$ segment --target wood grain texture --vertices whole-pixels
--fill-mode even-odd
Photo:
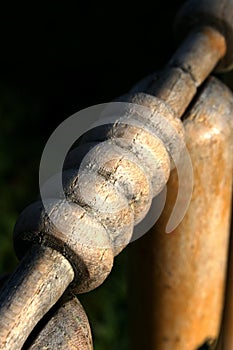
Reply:
[[[226,284],[226,288],[225,301],[223,316],[222,323],[221,335],[218,346],[216,350],[232,350],[233,348],[233,231],[231,231],[231,237],[229,246],[228,263],[228,272]]]
[[[203,26],[205,27],[197,28],[186,38],[182,44],[177,50],[169,61],[168,66],[171,67],[177,66],[185,72],[190,74],[194,82],[196,87],[200,86],[200,85],[206,78],[215,67],[219,60],[223,57],[226,52],[226,42],[224,36],[215,29],[211,27]]]
[[[162,215],[151,231],[129,247],[130,253],[130,298],[132,317],[132,349],[189,350],[195,350],[208,340],[216,340],[219,332],[223,303],[228,244],[232,178],[232,140],[233,124],[232,120],[233,100],[231,92],[222,84],[212,77],[205,86],[192,108],[188,113],[184,123],[187,146],[192,160],[194,173],[194,186],[191,203],[181,224],[171,234],[165,234],[165,228],[176,198],[178,187],[178,179],[175,171],[172,172],[168,184],[168,194],[165,209]]]
[[[216,29],[225,37],[227,45],[227,51],[225,56],[223,57],[218,66],[218,70],[224,71],[232,68],[233,60],[233,4],[232,0],[189,0],[185,2],[177,16],[175,27],[176,34],[179,39],[183,39],[190,31],[194,30],[198,27],[209,26]]]
[[[40,350],[44,349],[49,350],[91,350],[93,349],[91,331],[88,319],[84,310],[81,304],[75,296],[70,295],[66,295],[59,300],[59,301],[37,326],[24,350]]]
[[[56,349],[61,350],[65,350],[69,349],[76,350],[93,350],[92,336],[89,322],[86,313],[78,299],[73,294],[65,293],[58,301],[44,316],[36,325],[24,344],[23,350],[39,350],[43,349],[52,350]],[[2,275],[0,278],[0,290],[11,276],[9,275]]]
[[[173,111],[176,116],[180,117],[183,113],[192,99],[196,92],[196,86],[195,82],[188,72],[183,71],[180,67],[169,67],[164,70],[157,80],[151,84],[148,89],[148,93],[154,95],[167,103]]]
[[[196,93],[196,89],[207,77],[215,67],[218,62],[225,52],[226,46],[224,37],[216,30],[210,27],[206,27],[204,28],[196,28],[186,39],[180,46],[169,61],[164,71],[160,75],[148,88],[148,92],[165,101],[173,110],[176,116],[181,117]]]
[[[172,157],[179,157],[180,149],[176,141],[176,136],[177,136],[184,141],[184,132],[182,123],[172,107],[171,107],[170,103],[156,96],[150,94],[150,87],[153,83],[160,85],[160,78],[167,74],[163,72],[156,74],[156,78],[152,74],[150,81],[147,88],[147,93],[143,92],[131,93],[124,95],[120,98],[122,101],[139,105],[145,107],[150,110],[150,114],[145,113],[139,118],[143,121],[144,129],[156,134],[157,136],[162,142],[166,148],[170,157],[171,162],[170,166],[172,169]],[[143,139],[143,143],[147,144],[148,137],[145,137],[145,142]],[[137,88],[140,90],[141,83],[140,81]],[[178,104],[179,95],[177,96],[176,100]],[[172,83],[169,90],[172,91]],[[164,161],[166,157],[163,155]],[[172,139],[175,142],[171,142]],[[166,84],[166,81],[163,82]],[[133,106],[132,109],[133,112]]]
[[[53,199],[44,200],[46,210],[40,201],[33,203],[22,212],[16,223],[14,231],[14,244],[16,253],[19,258],[22,258],[30,246],[35,243],[45,245],[59,252],[71,263],[74,273],[74,280],[70,287],[75,293],[82,293],[93,289],[100,285],[106,278],[110,272],[113,264],[114,257],[112,247],[106,230],[101,223],[92,216],[82,207],[74,203],[65,200]]]
[[[99,286],[105,279],[111,271],[113,259],[130,240],[133,224],[141,220],[146,212],[142,207],[146,207],[151,200],[150,185],[154,189],[153,195],[161,190],[168,178],[170,169],[173,165],[171,161],[173,151],[179,154],[179,148],[173,135],[183,128],[174,128],[173,120],[178,125],[177,120],[184,112],[196,93],[196,87],[201,84],[225,53],[226,49],[225,39],[219,28],[215,28],[206,16],[206,27],[201,29],[195,29],[170,61],[161,77],[151,84],[147,92],[158,95],[157,99],[151,96],[151,114],[149,119],[143,119],[141,115],[136,116],[143,126],[141,131],[126,126],[125,130],[114,126],[111,130],[110,143],[115,144],[131,156],[119,158],[115,161],[111,160],[95,174],[91,173],[93,165],[102,151],[102,147],[88,163],[89,169],[88,175],[83,188],[75,188],[74,184],[77,179],[72,177],[68,191],[69,203],[57,200],[49,205],[49,218],[41,203],[34,204],[21,215],[17,223],[15,231],[15,247],[18,255],[22,257],[33,244],[41,244],[42,248],[35,255],[40,261],[35,269],[35,275],[31,275],[30,263],[26,266],[23,262],[18,269],[20,283],[14,275],[3,290],[1,298],[4,308],[0,322],[2,326],[2,342],[7,350],[15,342],[22,343],[30,330],[61,294],[73,280],[71,287],[77,293],[86,292]],[[54,297],[42,296],[41,302],[43,307],[39,309],[39,298],[34,297],[33,280],[37,280],[40,269],[47,271],[40,259],[47,252],[54,255],[54,259],[61,259],[61,253],[65,257],[61,262],[61,270],[70,268],[67,278],[59,276],[61,286],[49,281],[50,276],[59,275],[56,267],[52,272],[52,258],[48,257],[48,262],[47,266],[50,270],[38,279],[37,289],[48,284],[54,288]],[[139,153],[142,161],[149,155],[156,158],[155,167],[150,173],[152,162],[148,162],[141,172],[136,160],[133,165],[132,157]],[[168,110],[168,119],[172,124],[171,128],[157,118],[158,114],[153,106],[155,100],[159,110]],[[112,215],[108,215],[112,208],[124,196],[128,206]],[[134,97],[138,104],[148,103],[149,95]],[[148,124],[155,140],[159,138],[163,142],[151,142],[147,132]],[[86,195],[93,199],[85,202],[79,192],[86,188]],[[101,198],[104,208],[109,209],[104,212],[100,206],[96,209],[97,198]],[[117,183],[121,191],[111,188],[109,178]],[[28,306],[24,322],[20,323],[24,311],[24,304]],[[27,331],[18,334],[19,340],[16,336],[17,328],[14,324]],[[145,143],[144,147],[136,147],[135,134],[140,144]],[[147,177],[149,177],[152,184],[148,185]],[[225,14],[227,23],[229,16],[224,12],[220,12]],[[22,304],[16,300],[27,300]],[[89,142],[98,140],[87,138]],[[159,188],[155,187],[155,178]],[[196,27],[201,27],[198,21]],[[134,112],[130,109],[128,115]],[[54,249],[53,254],[50,248]]]
[[[61,254],[56,251],[46,247],[39,247],[35,244],[25,257],[14,273],[3,287],[0,294],[0,348],[6,350],[19,350],[22,346],[36,324],[44,315],[57,301],[74,278],[74,274],[71,266],[67,260]]]

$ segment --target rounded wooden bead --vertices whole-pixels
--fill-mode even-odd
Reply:
[[[112,141],[116,143],[118,146],[128,150],[133,154],[136,160],[135,163],[142,168],[144,174],[149,180],[151,184],[152,197],[156,196],[164,187],[169,177],[170,171],[170,161],[168,153],[164,145],[160,139],[156,136],[139,126],[141,123],[137,121],[137,126],[127,124],[123,124],[119,123],[116,127],[113,128],[113,135]],[[145,187],[145,181],[144,184]]]
[[[115,256],[129,243],[132,236],[134,224],[134,214],[132,206],[129,203],[123,192],[119,191],[119,187],[116,186],[103,176],[93,171],[84,170],[79,173],[79,171],[69,174],[64,181],[64,189],[67,197],[73,202],[81,204],[87,212],[103,225],[108,235]]]
[[[141,92],[143,93],[129,94],[123,97],[124,101],[131,103],[132,105],[130,113],[134,115],[137,113],[137,109],[133,106],[134,104],[139,105],[146,107],[151,110],[151,114],[147,113],[140,114],[137,116],[142,118],[144,126],[147,130],[148,126],[154,134],[162,140],[168,151],[171,156],[179,153],[178,145],[171,142],[171,138],[173,139],[175,134],[184,140],[184,131],[182,123],[180,119],[174,115],[174,112],[166,102],[160,99],[155,96]]]
[[[66,199],[84,208],[92,216],[104,226],[111,242],[114,253],[116,255],[128,244],[132,236],[134,223],[134,209],[133,204],[126,197],[121,187],[119,187],[113,179],[106,178],[98,169],[94,170],[89,168],[91,164],[95,168],[95,159],[92,159],[92,162],[88,163],[87,168],[72,169],[63,171],[62,176],[62,184],[58,185],[61,180],[59,174],[52,177],[44,184],[43,193],[43,198],[47,199],[52,198]],[[79,146],[76,150],[72,151],[74,165],[77,166],[76,159],[77,161],[76,152],[79,153]],[[69,164],[72,165],[72,158],[69,156]],[[149,210],[150,202],[147,209]]]
[[[183,39],[190,31],[198,27],[208,26],[216,28],[221,34],[225,37],[227,45],[227,50],[226,54],[217,67],[219,71],[223,71],[231,69],[233,65],[233,2],[230,0],[190,0],[185,2],[177,16],[175,26],[176,33],[179,39]]]
[[[136,224],[143,219],[150,207],[152,198],[152,192],[150,179],[142,165],[135,155],[127,149],[119,146],[117,144],[118,139],[110,139],[110,140],[100,143],[90,152],[86,156],[81,167],[81,174],[83,170],[85,173],[88,167],[92,167],[95,172],[101,174],[103,178],[102,181],[109,185],[110,183],[112,188],[111,190],[115,192],[117,189],[118,196],[123,194],[127,201],[127,202],[134,212],[134,223]],[[93,197],[95,191],[90,193]],[[121,203],[119,207],[123,207]],[[105,193],[110,197],[109,196],[108,192]],[[123,201],[120,198],[118,200]],[[100,209],[102,210],[102,205]]]
[[[70,151],[69,152],[66,157],[63,166],[63,170],[76,169],[78,169],[83,159],[90,150],[95,147],[98,143],[99,142],[88,142],[90,143],[80,144],[75,148]]]
[[[153,192],[153,196],[157,195],[163,188],[167,181],[170,171],[170,161],[167,153],[169,153],[172,163],[174,158],[179,159],[181,151],[184,145],[183,127],[181,121],[175,117],[171,109],[162,100],[150,95],[141,93],[125,95],[120,99],[128,103],[123,104],[119,106],[123,115],[113,122],[109,124],[101,125],[94,128],[87,132],[83,137],[82,142],[104,141],[109,139],[113,139],[121,147],[129,149],[139,159],[147,174],[151,177]],[[105,115],[110,117],[118,112],[117,108],[111,112],[111,108],[105,110]],[[145,109],[140,106],[145,106]]]
[[[99,126],[90,130],[84,137],[83,142],[90,140],[94,140],[103,141],[110,140],[120,147],[128,150],[136,158],[135,162],[139,163],[144,170],[145,174],[149,177],[152,187],[153,196],[155,196],[162,190],[168,179],[170,172],[170,159],[166,148],[161,139],[152,133],[149,128],[143,127],[142,121],[138,119],[133,121],[134,125],[128,124],[125,122],[120,122],[115,125],[111,124],[107,125]]]
[[[142,130],[148,131],[161,139],[168,151],[171,157],[178,157],[180,153],[179,145],[175,142],[170,141],[177,137],[184,141],[184,130],[180,118],[176,117],[172,109],[166,102],[152,95],[141,92],[142,93],[129,93],[118,98],[119,102],[127,102],[123,107],[119,106],[119,111],[121,108],[124,115],[116,119],[114,123],[105,124],[92,129],[83,135],[82,143],[98,141],[99,142],[114,137],[119,124],[123,124],[136,125],[136,127],[139,122]],[[115,114],[117,111],[114,107],[112,112],[110,105],[109,110],[106,108],[104,115],[111,117],[111,113]],[[142,106],[146,107],[144,110]]]
[[[134,119],[140,120],[143,124],[143,129],[147,130],[161,140],[166,149],[169,154],[171,162],[169,170],[175,168],[174,163],[177,163],[182,157],[182,152],[185,144],[184,141],[184,131],[182,123],[180,118],[176,117],[173,111],[167,103],[160,99],[152,95],[144,93],[137,93],[135,94],[129,94],[122,97],[122,100],[129,102],[128,115],[132,115]],[[137,108],[137,105],[147,107],[146,111],[141,110]],[[151,109],[151,113],[146,112]]]
[[[14,245],[17,256],[21,259],[33,243],[48,246],[58,251],[68,259],[72,266],[75,272],[75,279],[71,286],[75,293],[81,293],[89,291],[101,285],[112,269],[114,255],[108,234],[103,226],[83,208],[71,202],[64,200],[48,199],[44,201],[46,210],[41,201],[33,203],[22,212],[17,221],[14,230]]]

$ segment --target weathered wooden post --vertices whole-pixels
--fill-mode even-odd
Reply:
[[[225,303],[222,321],[221,333],[218,345],[216,350],[231,350],[233,347],[233,234],[231,230],[231,237],[229,246],[228,263],[228,273],[226,283]]]
[[[165,185],[170,173],[171,149],[179,153],[179,147],[171,141],[173,134],[160,126],[155,116],[160,112],[172,126],[174,131],[182,137],[183,133],[182,124],[179,119],[195,95],[197,89],[218,63],[220,69],[228,69],[232,63],[232,29],[233,3],[229,1],[222,1],[220,6],[218,1],[190,1],[187,7],[180,16],[179,24],[181,36],[189,32],[188,36],[170,61],[161,75],[148,89],[148,94],[141,93],[128,96],[125,100],[150,108],[152,118],[143,120],[145,129],[119,124],[114,125],[108,132],[104,128],[99,135],[94,131],[86,135],[85,142],[95,142],[100,143],[89,159],[89,170],[94,167],[99,156],[104,155],[105,145],[101,141],[108,140],[115,158],[103,167],[97,178],[89,176],[89,181],[86,185],[88,190],[106,200],[106,208],[125,201],[129,204],[115,216],[109,216],[108,212],[104,213],[92,203],[88,205],[80,195],[80,190],[76,184],[77,172],[67,178],[66,193],[69,203],[56,199],[48,201],[49,217],[41,202],[36,202],[22,213],[16,225],[14,238],[16,251],[22,262],[2,290],[0,297],[0,342],[2,350],[15,350],[21,348],[26,339],[34,327],[42,317],[60,297],[68,286],[76,293],[85,292],[95,288],[102,283],[111,271],[113,259],[130,240],[133,225],[142,219],[146,212],[145,207],[153,196],[160,192]],[[51,219],[51,215],[62,225],[66,227],[65,232],[58,230]],[[133,146],[135,139],[143,146],[136,152]],[[149,150],[151,161],[146,165],[145,154]],[[152,124],[153,133],[147,129],[148,124]],[[118,142],[119,137],[124,140],[124,146]],[[79,240],[81,236],[86,238],[85,244]],[[118,189],[112,185],[118,182]],[[130,182],[130,187],[124,184]],[[125,151],[125,143],[128,147]],[[120,160],[121,166],[117,166]]]
[[[90,350],[93,348],[91,331],[88,319],[82,306],[78,300],[73,294],[65,293],[62,297],[46,315],[42,319],[36,326],[24,345],[24,350],[30,350],[53,349],[65,350],[69,349],[74,350],[80,349],[85,350]],[[0,276],[0,290],[5,283],[6,283],[10,276]]]
[[[130,296],[137,318],[133,312],[132,321],[134,325],[132,333],[134,350],[143,347],[150,349],[194,349],[206,341],[216,339],[218,335],[224,286],[225,266],[229,220],[231,181],[231,154],[232,150],[227,129],[219,135],[219,139],[228,150],[222,153],[223,161],[228,160],[224,171],[218,163],[222,158],[216,159],[214,155],[210,161],[206,179],[208,186],[204,184],[203,174],[197,171],[203,157],[211,156],[208,150],[208,143],[203,133],[203,141],[197,136],[195,123],[202,117],[204,125],[203,130],[210,142],[215,140],[214,135],[209,135],[206,129],[206,121],[211,114],[210,109],[215,116],[215,103],[218,93],[213,93],[212,106],[206,102],[206,108],[203,100],[203,115],[197,101],[196,108],[198,115],[189,121],[185,122],[188,147],[194,162],[194,170],[197,178],[194,192],[196,205],[193,198],[188,214],[178,229],[170,236],[165,235],[165,225],[169,218],[171,208],[174,204],[177,187],[177,179],[173,173],[169,181],[169,190],[167,206],[163,215],[150,233],[134,244],[131,253],[131,281]],[[191,1],[186,4],[178,17],[178,28],[191,27],[198,22],[204,24],[207,18],[219,28],[224,25],[223,15],[226,10],[226,3],[222,1],[210,1],[204,2]],[[192,304],[193,310],[189,309],[189,300],[194,297],[198,279],[210,265],[210,261],[195,260],[199,255],[204,248],[204,242],[208,245],[208,238],[203,242],[197,233],[201,230],[196,227],[198,221],[206,223],[204,227],[209,227],[219,219],[221,242],[209,240],[210,255],[212,255],[212,273],[217,267],[217,261],[222,268],[215,285],[212,279],[212,287],[206,289],[199,284],[199,294]],[[228,171],[228,178],[223,189],[210,204],[210,208],[204,207],[204,202],[214,196],[214,178],[219,174],[225,176]],[[174,88],[172,84],[168,84],[167,88],[156,91],[156,95],[164,99],[169,95],[176,106],[180,107],[173,95]],[[215,314],[211,313],[205,315],[204,296],[208,291],[212,293],[212,297],[206,303]],[[228,111],[224,109],[224,102],[219,105],[219,115]],[[226,32],[231,33],[230,28],[227,24]],[[200,140],[200,145],[195,143],[195,138]],[[190,258],[189,262],[185,263],[185,256]],[[197,305],[202,303],[202,313]],[[189,69],[188,65],[183,65],[185,71]],[[216,206],[222,206],[222,210],[218,211]],[[193,268],[193,281],[190,273]],[[192,335],[189,339],[186,337],[188,333]],[[181,62],[178,58],[172,62]],[[216,124],[216,133],[220,125]],[[213,181],[210,187],[210,180],[212,176]],[[201,196],[200,187],[201,185],[203,197]],[[193,59],[195,54],[189,54]],[[203,324],[199,322],[201,316]],[[199,160],[197,155],[199,149]],[[204,147],[203,152],[200,146]],[[200,138],[202,133],[200,128]]]
[[[192,161],[194,173],[194,185],[191,203],[181,224],[170,235],[164,232],[179,189],[177,174],[173,170],[168,183],[168,195],[165,210],[153,229],[141,239],[134,243],[130,248],[131,271],[131,291],[130,296],[133,315],[133,350],[140,349],[144,347],[148,349],[172,350],[195,350],[206,342],[213,342],[217,340],[219,332],[223,303],[229,234],[229,223],[231,207],[231,191],[233,171],[232,163],[233,131],[233,97],[229,90],[220,82],[211,78],[206,84],[192,108],[187,114],[184,121],[186,142]]]

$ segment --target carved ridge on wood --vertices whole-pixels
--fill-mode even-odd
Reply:
[[[67,196],[71,196],[70,203],[73,211],[68,208],[65,203],[58,199],[51,201],[51,212],[62,223],[61,213],[68,215],[70,219],[66,226],[67,236],[58,230],[48,218],[40,203],[33,204],[22,213],[17,222],[14,234],[15,248],[21,258],[29,248],[28,256],[31,256],[37,244],[41,244],[37,256],[39,262],[47,253],[47,265],[43,268],[51,271],[54,281],[50,284],[46,282],[46,275],[43,281],[34,281],[39,290],[44,282],[44,292],[41,296],[44,310],[48,310],[57,300],[62,293],[68,286],[76,292],[85,292],[99,286],[111,271],[114,256],[120,252],[130,240],[133,226],[135,222],[134,211],[138,220],[141,203],[138,207],[131,201],[134,196],[142,203],[148,203],[151,199],[166,183],[173,165],[171,161],[169,152],[172,147],[179,155],[179,150],[175,142],[168,142],[173,133],[166,134],[167,130],[163,130],[157,120],[153,121],[155,111],[162,111],[163,115],[172,125],[171,129],[180,136],[183,132],[182,124],[179,120],[196,93],[196,86],[201,84],[221,59],[222,69],[228,69],[231,58],[229,31],[224,31],[215,24],[221,19],[224,28],[228,28],[233,15],[232,2],[224,0],[224,11],[219,11],[219,1],[210,0],[214,3],[216,22],[213,26],[208,16],[204,16],[206,21],[191,27],[190,34],[171,59],[163,73],[154,82],[148,81],[147,94],[136,93],[133,97],[125,97],[127,101],[142,105],[151,108],[151,121],[144,120],[138,115],[138,120],[145,124],[142,132],[139,127],[134,130],[127,126],[124,131],[119,125],[114,125],[110,132],[101,136],[107,139],[122,150],[126,161],[124,165],[127,176],[133,171],[132,180],[135,192],[127,193],[126,189],[119,180],[115,164],[110,164],[105,168],[101,170],[97,178],[98,186],[103,192],[109,184],[111,177],[118,182],[118,188],[112,188],[112,201],[119,200],[124,196],[128,204],[128,210],[120,216],[108,219],[102,215],[95,215],[92,204],[83,202],[78,189],[73,186],[75,181],[74,177],[68,178],[66,185]],[[34,297],[34,290],[30,296],[30,288],[21,294],[19,304],[12,296],[12,305],[7,306],[9,312],[13,304],[18,306],[8,315],[0,310],[0,342],[3,350],[16,350],[23,345],[24,338],[31,332],[32,328],[23,317],[22,311],[24,303]],[[158,187],[155,192],[155,183],[148,185],[148,168],[138,167],[137,160],[132,166],[132,159],[135,155],[132,145],[132,132],[141,137],[141,141],[145,140],[145,146],[141,155],[142,159],[146,150],[159,161],[156,169],[151,170],[150,181],[158,176]],[[14,273],[9,282],[3,288],[0,298],[5,299],[11,292],[13,297],[12,286],[17,278]],[[122,223],[122,218],[126,218],[128,225],[126,232],[126,237],[113,237],[114,227],[116,233]],[[201,14],[205,13],[209,0],[201,1],[190,1],[190,6],[196,7]],[[24,334],[16,339],[10,329],[10,324],[21,323]],[[38,264],[29,276],[24,276],[21,289],[27,288],[28,278],[37,274],[37,270],[43,266],[43,261],[42,265]],[[179,28],[187,28],[180,19],[189,17],[190,8],[186,7],[177,21]],[[41,317],[39,302],[31,313],[32,318],[38,314],[33,323],[38,322]],[[89,143],[95,141],[95,130],[90,134],[85,135],[85,142]],[[116,142],[118,133],[122,135],[129,147],[124,148],[122,144]],[[56,288],[52,299],[46,295],[46,288]],[[144,194],[136,190],[139,183],[147,189]],[[87,239],[87,245],[79,241],[79,233]],[[91,227],[96,236],[90,238],[87,227]],[[98,245],[98,250],[91,247],[90,240]],[[59,276],[61,269],[67,270],[65,276]],[[60,278],[60,288],[56,284],[56,278]],[[54,259],[61,262],[54,266]],[[32,255],[31,264],[36,263]],[[151,122],[151,130],[146,128]],[[159,147],[153,148],[153,142]],[[141,169],[145,171],[145,176],[141,173]],[[229,14],[225,11],[229,6]],[[103,147],[100,141],[99,148]],[[69,159],[71,165],[73,160]],[[151,186],[154,191],[150,191]],[[226,51],[226,42],[228,46]]]

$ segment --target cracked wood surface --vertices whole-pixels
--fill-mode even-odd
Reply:
[[[193,163],[194,179],[194,187],[191,202],[187,212],[181,224],[170,234],[165,234],[165,228],[172,209],[175,202],[178,189],[178,179],[175,171],[172,172],[168,184],[168,193],[165,209],[158,221],[148,234],[130,246],[130,276],[131,280],[130,289],[130,298],[133,329],[132,328],[133,349],[188,350],[195,350],[207,340],[215,341],[218,337],[222,313],[229,237],[229,223],[231,207],[232,167],[232,140],[233,124],[232,120],[233,102],[232,93],[220,82],[211,78],[205,85],[195,103],[184,121],[186,142]]]

